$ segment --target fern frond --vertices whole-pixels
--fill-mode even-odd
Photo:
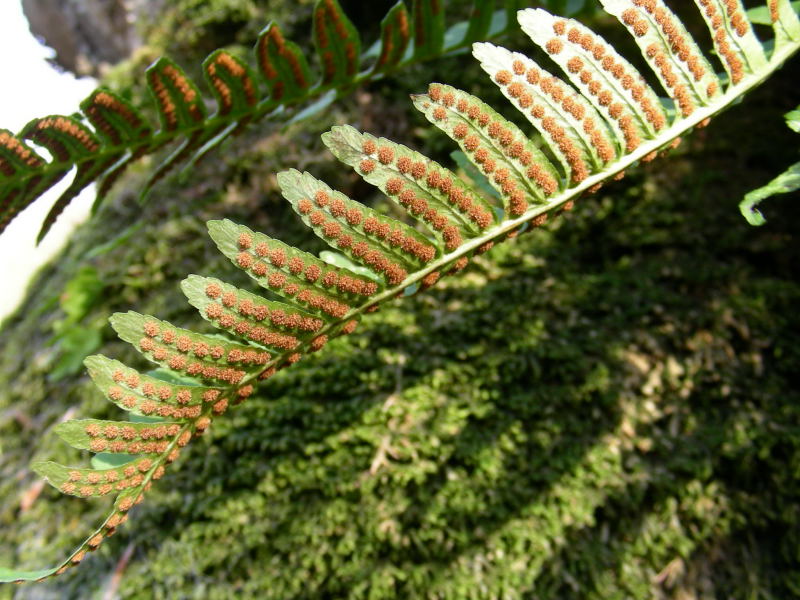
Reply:
[[[677,110],[670,117],[670,107],[608,43],[582,25],[531,8],[518,13],[522,28],[565,70],[575,87],[545,71],[530,58],[486,43],[475,44],[474,53],[491,77],[541,134],[544,150],[478,98],[437,82],[413,101],[432,123],[454,139],[500,194],[498,205],[439,164],[402,145],[342,126],[322,136],[330,151],[407,212],[419,224],[416,229],[376,213],[307,174],[292,170],[278,175],[283,194],[310,227],[334,249],[342,250],[368,276],[330,265],[316,257],[230,221],[209,221],[209,233],[223,253],[261,286],[284,298],[285,303],[268,300],[220,281],[192,275],[182,285],[189,300],[212,324],[253,344],[240,344],[194,333],[134,312],[112,317],[112,326],[152,362],[195,378],[197,386],[163,384],[100,356],[86,361],[97,384],[110,400],[135,413],[170,418],[169,422],[140,426],[98,421],[74,421],[58,427],[69,443],[91,450],[133,453],[129,445],[151,443],[121,472],[75,469],[42,462],[34,467],[59,489],[83,496],[102,495],[109,484],[126,481],[107,520],[66,561],[51,571],[0,573],[0,580],[27,580],[64,572],[115,530],[129,510],[194,434],[205,432],[214,417],[252,394],[254,385],[324,346],[329,339],[352,332],[362,317],[390,299],[432,286],[444,275],[462,270],[469,258],[571,206],[577,198],[643,160],[651,160],[763,81],[800,47],[800,38],[792,39],[794,13],[785,14],[786,4],[772,2],[776,35],[773,48],[756,51],[748,22],[738,3],[698,2],[702,7],[728,11],[721,39],[742,65],[737,78],[729,60],[719,51],[731,74],[725,86],[674,15],[658,0],[604,0],[604,6],[631,31]],[[708,22],[713,36],[719,22],[712,16]],[[18,163],[26,150],[16,145]],[[546,155],[556,156],[558,165],[550,163]]]
[[[313,73],[303,52],[283,35],[278,25],[271,22],[259,35],[254,50],[254,68],[225,50],[215,50],[203,62],[203,75],[216,103],[216,111],[209,116],[201,90],[176,63],[163,56],[146,70],[147,85],[158,111],[159,127],[155,130],[132,105],[110,90],[99,88],[79,105],[88,125],[71,117],[53,116],[32,121],[17,135],[0,129],[0,234],[19,213],[76,167],[76,174],[69,188],[57,199],[41,227],[37,241],[41,240],[67,205],[92,182],[99,182],[95,209],[129,165],[170,145],[175,149],[156,168],[141,191],[144,198],[155,184],[182,163],[193,164],[229,137],[241,132],[249,125],[289,108],[332,93],[334,97],[357,85],[379,78],[394,70],[462,48],[489,33],[496,35],[503,31],[504,11],[490,12],[487,25],[486,1],[476,0],[474,13],[461,38],[444,44],[444,3],[437,0],[415,0],[413,28],[401,1],[390,10],[383,21],[382,38],[373,49],[362,55],[358,33],[336,0],[317,0],[313,13],[313,39],[322,68],[320,76]],[[25,144],[26,139],[42,145],[54,155],[50,163]],[[414,53],[406,55],[408,43],[414,43]],[[266,85],[267,95],[260,94],[259,86]],[[377,59],[371,67],[361,71],[377,55]]]

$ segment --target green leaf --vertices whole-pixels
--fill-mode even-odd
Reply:
[[[293,169],[278,174],[278,182],[284,196],[307,225],[333,248],[341,250],[350,260],[363,265],[369,272],[368,277],[373,278],[377,272],[382,281],[395,285],[405,279],[409,272],[417,270],[437,255],[436,247],[427,238],[406,225],[384,215],[351,199],[310,175]]]
[[[379,283],[383,283],[382,279],[377,273],[366,267],[358,265],[352,261],[346,256],[340,253],[326,250],[319,253],[320,258],[327,263],[363,276],[368,277]]]
[[[748,193],[740,203],[739,207],[742,214],[747,220],[750,225],[757,226],[763,225],[766,221],[761,212],[756,208],[761,201],[774,195],[789,193],[800,189],[800,163],[796,163],[767,184]]]
[[[170,383],[176,386],[180,386],[192,388],[200,388],[209,389],[199,385],[195,379],[179,374],[167,369],[157,368],[147,372],[148,376],[155,380],[162,382]]]
[[[93,91],[80,105],[81,109],[100,137],[112,145],[126,145],[137,142],[146,142],[152,133],[152,128],[135,108],[132,104],[110,90],[102,87]]]
[[[773,24],[776,40],[775,39],[776,48],[781,46],[788,42],[796,42],[800,41],[800,20],[797,13],[800,8],[796,3],[790,3],[789,0],[774,0],[778,18]]]
[[[69,166],[42,178],[40,174],[46,163],[36,152],[21,139],[8,130],[0,129],[0,234],[12,219],[41,193],[61,179],[68,172]]]
[[[102,345],[102,336],[100,331],[95,328],[88,327],[78,324],[66,326],[56,337],[59,343],[59,356],[48,376],[51,381],[58,381],[63,378],[78,373],[82,368],[84,359]]]
[[[135,414],[131,414],[129,420],[130,422],[137,423],[157,423],[164,422],[165,419],[158,417],[153,417]],[[159,369],[155,371],[164,371]]]
[[[221,251],[235,264],[244,270],[264,288],[282,296],[302,309],[313,313],[326,320],[343,317],[355,306],[378,291],[378,286],[370,279],[343,272],[328,265],[315,256],[297,249],[280,241],[227,220],[208,222],[209,233]]]
[[[61,565],[49,569],[33,570],[18,570],[2,567],[0,567],[0,583],[10,583],[30,581],[35,581],[52,576],[57,572]]]
[[[503,93],[542,134],[572,183],[583,181],[592,173],[600,170],[616,158],[615,138],[604,120],[587,100],[561,79],[554,76],[525,55],[487,43],[476,43],[473,47],[473,55],[481,62],[481,66],[500,87]],[[586,130],[584,118],[594,126],[590,132]],[[526,109],[535,105],[538,111]],[[561,100],[555,102],[554,95]],[[551,121],[555,127],[548,126]]]
[[[444,44],[445,23],[444,16],[443,0],[414,0],[412,7],[412,19],[414,30],[414,40],[413,55],[415,59],[420,60],[439,54]]]
[[[411,285],[404,288],[403,292],[403,296],[406,297],[411,296],[415,294],[420,290],[420,286],[419,282],[416,282]]]
[[[165,57],[161,57],[146,70],[147,84],[158,110],[162,131],[173,131],[186,129],[206,118],[206,111],[203,99],[197,87],[179,66],[171,60]]]
[[[380,54],[373,68],[374,73],[390,70],[402,61],[411,38],[408,12],[402,0],[399,1],[391,8],[381,22]]]
[[[471,10],[469,20],[459,22],[451,26],[445,31],[444,40],[444,48],[445,52],[457,46],[467,46],[458,50],[457,53],[468,53],[468,44],[472,42],[485,39],[501,33],[505,27],[506,21],[506,13],[502,10],[493,11],[494,0],[475,0]]]
[[[486,37],[495,37],[501,35],[507,27],[507,16],[504,10],[496,10],[493,14],[489,30]]]
[[[756,7],[751,8],[746,11],[747,18],[751,23],[759,25],[772,25],[772,19],[771,19],[769,7],[765,5],[761,5]],[[791,6],[795,12],[800,12],[800,0],[792,0]]]
[[[502,196],[491,184],[487,177],[469,160],[462,150],[451,152],[450,157],[465,173],[472,181],[474,185],[485,193],[489,197],[500,200]]]
[[[92,456],[90,463],[93,469],[100,470],[117,468],[125,465],[137,459],[137,456],[123,453],[115,454],[106,452],[102,452]]]
[[[311,83],[311,75],[306,58],[298,46],[294,43],[285,39],[278,25],[272,22],[259,34],[255,48],[256,56],[261,75],[267,84],[271,101],[286,101],[295,99],[306,95]]]
[[[543,128],[558,132],[545,141],[559,142],[545,151],[555,153],[569,135],[558,127],[572,127],[575,133],[574,143],[586,145],[587,165],[593,176],[583,184],[550,194],[537,206],[528,207],[516,218],[500,222],[490,215],[486,221],[475,216],[484,210],[504,218],[508,214],[481,198],[463,195],[476,193],[438,164],[398,144],[344,127],[335,128],[325,139],[330,148],[368,181],[381,189],[433,231],[440,243],[435,247],[451,250],[413,272],[394,287],[382,290],[378,297],[373,294],[381,288],[368,278],[355,276],[340,256],[324,257],[339,263],[344,268],[333,268],[322,260],[269,237],[228,221],[211,221],[208,229],[222,251],[234,262],[268,289],[308,308],[310,317],[322,322],[313,312],[325,314],[325,330],[307,345],[310,350],[318,349],[330,337],[350,331],[359,316],[389,297],[421,291],[434,284],[439,276],[462,269],[470,257],[488,250],[495,243],[509,237],[569,203],[579,195],[667,145],[710,116],[722,110],[758,83],[797,49],[789,46],[772,56],[767,70],[724,95],[714,95],[711,104],[692,118],[679,121],[647,142],[636,152],[592,162],[592,127],[603,128],[605,121],[583,98],[578,99],[569,87],[544,73],[549,91],[544,86],[530,93],[547,106],[554,122]],[[260,373],[264,356],[261,346],[238,345],[215,336],[194,334],[148,316],[129,313],[112,317],[112,324],[123,339],[133,343],[158,364],[165,364],[179,372],[224,382],[221,393],[234,397],[243,378],[224,373],[206,375],[202,369],[213,368],[227,372],[231,363],[244,363],[254,368],[244,372],[250,380]],[[73,421],[57,426],[56,430],[72,443],[104,454],[106,442],[121,443],[135,437],[165,440],[160,434],[165,426],[171,428],[170,435],[188,442],[191,433],[202,431],[201,422],[185,415],[179,424],[137,416],[141,399],[160,395],[158,389],[147,391],[145,386],[155,380],[101,357],[86,359],[91,375],[103,392],[133,412],[132,424],[93,420]],[[443,129],[460,139],[454,127],[462,124],[474,135],[484,136],[476,146],[495,153],[497,160],[493,168],[486,168],[486,159],[474,159],[499,187],[509,177],[496,169],[515,168],[514,161],[528,150],[524,144],[532,142],[513,139],[517,132],[487,106],[476,104],[477,114],[470,116],[469,103],[478,101],[451,88],[440,86],[426,98],[418,97],[421,106],[432,119],[445,125]],[[73,469],[53,463],[37,463],[32,466],[52,483],[60,481],[67,484],[65,492],[88,496],[110,494],[110,483],[130,483],[135,488],[122,492],[115,506],[123,513],[142,498],[140,491],[170,459],[165,450],[152,450],[162,454],[156,461],[143,457],[132,460],[137,467],[126,463],[127,481],[113,480],[118,474],[104,473],[105,481],[98,480],[99,472],[116,469]],[[269,307],[262,318],[260,308],[268,302],[221,282],[192,276],[187,281],[188,295],[195,299],[199,308],[225,329],[246,336],[251,322],[270,318],[273,326],[285,327],[274,322]],[[218,388],[211,390],[191,384],[184,386],[161,382],[167,397],[155,406],[172,408],[177,405],[195,407],[213,401],[204,397],[207,392],[220,392]],[[300,204],[313,192],[324,191],[343,203],[335,212],[347,211],[347,206],[357,207],[357,203],[347,205],[341,196],[317,182],[304,189],[295,178],[287,189],[291,201]],[[520,65],[498,50],[490,59],[499,58],[491,73],[497,79],[510,79],[500,69],[535,79],[531,62]],[[331,197],[319,201],[315,194],[316,209],[298,211],[316,221],[335,216]],[[63,564],[79,563],[87,546],[95,549],[106,533],[110,535],[119,523],[107,521],[79,551],[80,557]],[[216,312],[217,303],[223,306],[218,314],[233,318],[230,328],[208,312]],[[513,91],[503,89],[508,96],[525,98],[526,87],[515,87]],[[293,361],[267,356],[270,366],[283,366]],[[554,0],[570,7],[581,7],[583,0]],[[141,453],[117,444],[115,451],[120,455]],[[117,428],[133,428],[133,435],[117,435]],[[161,131],[159,141],[176,138]],[[349,286],[340,288],[336,282],[346,278]],[[176,82],[177,89],[183,93],[189,88]],[[663,44],[664,52],[680,53]],[[576,106],[586,113],[575,117]],[[183,444],[173,437],[170,446]],[[531,114],[540,112],[528,103]],[[0,163],[0,172],[7,170],[5,163]],[[360,291],[355,291],[354,280],[359,282]],[[678,36],[682,35],[682,29],[672,29]],[[371,441],[378,441],[378,436],[369,435]],[[526,168],[532,161],[520,161]],[[327,239],[336,237],[323,231]],[[438,93],[443,97],[441,101],[433,96]],[[305,174],[302,185],[311,177]],[[650,0],[661,7],[660,0]],[[104,456],[95,464],[103,464]],[[264,108],[275,105],[265,102]],[[211,411],[204,409],[204,418]]]
[[[766,64],[767,60],[764,48],[755,35],[752,27],[743,21],[741,13],[744,8],[739,0],[707,0],[708,4],[700,12],[705,20],[713,41],[715,50],[731,81],[736,83],[747,73],[756,73]]]
[[[511,32],[516,31],[517,17],[518,12],[529,6],[531,4],[526,0],[504,0],[506,21],[506,31]]]
[[[3,168],[0,172],[0,182],[19,174],[32,174],[45,165],[45,161],[28,145],[21,138],[14,135],[11,131],[4,129],[0,129],[0,158],[2,161]]]
[[[76,449],[89,450],[96,453],[105,452],[116,454],[130,454],[134,443],[143,446],[142,442],[147,442],[154,439],[163,440],[173,438],[180,430],[180,424],[175,422],[160,422],[156,424],[149,422],[136,422],[130,421],[124,422],[93,419],[72,420],[56,425],[54,429],[55,433],[67,443]],[[152,442],[149,446],[137,449],[133,454],[157,454],[162,451]],[[150,434],[154,431],[158,432],[157,438]],[[122,430],[126,431],[123,439]]]
[[[681,22],[662,0],[650,0],[658,11],[659,19],[642,8],[632,8],[637,17],[635,21],[623,15],[630,15],[631,3],[626,0],[600,0],[606,11],[613,15],[627,28],[644,57],[668,94],[678,104],[682,117],[688,116],[698,108],[707,105],[712,98],[723,91],[715,70]],[[675,45],[680,43],[685,60],[681,60],[667,39],[674,40]],[[651,44],[658,52],[652,51]]]
[[[413,217],[428,228],[445,248],[451,250],[461,244],[465,238],[472,238],[493,223],[494,214],[485,199],[476,195],[450,171],[419,153],[385,138],[379,138],[360,132],[349,126],[338,126],[322,136],[323,142],[339,160],[351,166],[369,183],[379,188],[391,199],[408,210]]]
[[[7,225],[23,210],[35,200],[63,178],[69,171],[69,167],[63,169],[59,169],[40,175],[31,174],[30,180],[26,179],[0,188],[0,225],[0,233],[2,233]]]
[[[82,319],[95,304],[105,289],[105,283],[100,279],[98,271],[93,266],[84,265],[79,269],[78,273],[67,282],[60,297],[60,305],[70,322],[76,323]]]
[[[657,94],[648,85],[635,88],[629,83],[644,80],[639,71],[616,51],[613,47],[587,27],[574,20],[556,17],[541,9],[522,11],[519,18],[522,29],[535,43],[545,50],[559,50],[550,54],[550,58],[559,65],[572,83],[594,107],[610,124],[618,140],[625,142],[619,146],[626,152],[632,152],[644,140],[651,139],[669,123]],[[585,43],[587,39],[592,41],[591,45]]]
[[[501,195],[505,212],[514,216],[520,216],[531,203],[541,203],[545,197],[558,192],[560,178],[556,170],[545,156],[522,132],[519,128],[476,97],[446,85],[430,84],[428,95],[413,96],[414,105],[437,127],[458,143],[470,161],[487,175],[486,181]]]
[[[790,129],[800,134],[800,105],[794,110],[789,112],[784,115],[787,125]]]
[[[20,137],[30,140],[50,151],[55,161],[63,163],[70,163],[95,154],[100,148],[100,140],[91,130],[78,120],[70,116],[52,115],[47,117],[34,119],[27,124],[20,133]]]
[[[239,114],[250,115],[252,107],[258,103],[258,91],[254,75],[248,65],[242,60],[223,50],[216,50],[205,59],[202,66],[204,75],[217,100],[218,106],[218,115]]]
[[[286,122],[286,126],[292,125],[310,118],[326,110],[336,99],[338,95],[337,91],[334,88],[324,93],[319,98],[299,112]]]
[[[130,311],[126,313],[115,313],[109,321],[121,339],[130,343],[146,357],[153,362],[177,372],[210,381],[223,382],[230,385],[239,383],[246,375],[259,372],[270,359],[270,354],[253,347],[219,340],[181,328],[176,327],[167,322],[134,312]]]
[[[197,409],[205,400],[204,395],[211,390],[214,400],[222,390],[198,385],[196,381],[179,376],[169,371],[155,370],[147,374],[142,374],[118,361],[99,355],[87,357],[84,362],[94,383],[110,402],[131,413],[131,420],[137,420],[137,417],[150,418],[156,415],[175,419],[194,418],[200,413]]]
[[[194,82],[171,60],[162,56],[146,72],[148,87],[157,106],[160,128],[155,132],[130,101],[106,88],[98,88],[80,104],[82,112],[69,117],[39,119],[35,132],[57,157],[49,164],[27,148],[12,133],[0,130],[0,233],[26,207],[73,169],[78,171],[69,186],[52,206],[42,225],[38,240],[43,238],[68,204],[94,181],[99,182],[91,215],[95,214],[113,185],[132,163],[167,146],[174,148],[170,156],[158,164],[139,194],[143,204],[151,187],[182,163],[186,174],[209,152],[217,147],[230,135],[239,133],[246,125],[267,115],[274,118],[286,114],[285,106],[321,92],[299,47],[285,39],[276,24],[270,24],[260,33],[255,49],[258,71],[267,85],[270,97],[261,99],[254,71],[243,61],[222,48],[213,52],[203,63],[203,72],[219,108],[208,120],[205,102]],[[358,31],[342,12],[338,0],[316,0],[314,36],[325,68],[321,85],[335,86],[338,95],[357,76],[360,64]],[[363,74],[365,79],[409,61],[413,52],[410,46],[412,24],[402,0],[397,1],[383,21],[382,39],[366,55],[378,58],[372,70]],[[416,58],[430,58],[442,54],[443,0],[419,0],[415,5],[418,33]],[[492,0],[475,0],[471,37],[485,30],[487,17]],[[337,95],[325,95],[292,119],[294,123],[326,109]],[[464,21],[449,30],[449,42],[462,44],[468,23]],[[506,14],[497,10],[490,20],[488,35],[498,33],[497,15]],[[79,144],[101,144],[85,156]],[[55,124],[57,131],[42,132],[37,129]],[[65,137],[52,142],[43,138],[49,134]],[[80,124],[84,118],[96,131]]]
[[[586,0],[567,0],[563,12],[564,15],[570,16],[575,15],[583,11],[586,5]]]
[[[468,28],[463,38],[463,42],[467,43],[485,39],[489,31],[492,22],[495,0],[474,0],[468,23]]]
[[[59,353],[58,358],[48,376],[53,381],[57,381],[64,377],[79,372],[86,357],[97,349],[102,344],[102,335],[99,329],[95,326],[80,323],[100,298],[106,286],[99,277],[96,268],[84,265],[78,272],[65,286],[59,298],[61,307],[67,318],[57,323],[54,327],[56,334],[53,339],[58,342]]]
[[[191,275],[181,283],[182,290],[191,304],[198,310],[203,318],[222,330],[279,352],[296,349],[301,340],[307,339],[323,326],[324,322],[308,312],[302,311],[284,303],[266,300],[256,295],[216,279]]]
[[[78,163],[77,173],[67,190],[63,192],[50,209],[44,220],[37,238],[37,243],[44,237],[68,203],[103,172],[112,165],[122,156],[121,152],[95,159],[101,147],[101,141],[92,131],[81,122],[70,116],[53,115],[46,117],[32,120],[23,129],[20,136],[46,148],[53,156],[54,162],[68,165],[65,171],[52,180],[51,185],[60,179],[73,163]],[[26,190],[33,199],[45,190],[39,188]]]
[[[46,482],[63,493],[81,498],[99,497],[121,492],[126,489],[134,489],[144,482],[144,475],[158,463],[150,456],[132,457],[120,454],[121,458],[108,466],[101,468],[82,468],[70,467],[51,461],[38,461],[31,464],[31,469],[47,481]],[[172,426],[169,432],[174,436],[180,434],[180,427]],[[128,423],[119,423],[120,428],[130,431],[134,427]],[[165,450],[169,448],[169,441],[163,441],[159,443]],[[155,432],[160,426],[149,426],[148,431]],[[97,464],[105,464],[105,460],[99,459]],[[124,496],[124,492],[118,496],[118,500]],[[136,440],[135,444],[144,445]],[[147,442],[152,445],[157,442]]]
[[[354,79],[358,72],[360,56],[360,37],[358,32],[341,8],[337,0],[318,0],[315,6],[313,16],[313,39],[322,67],[322,84],[328,86],[335,86]]]

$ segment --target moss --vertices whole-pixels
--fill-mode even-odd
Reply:
[[[767,227],[750,229],[735,208],[744,191],[756,186],[794,158],[793,141],[779,116],[789,105],[798,74],[796,63],[707,129],[700,131],[674,154],[577,203],[576,211],[475,260],[460,277],[446,279],[430,292],[385,307],[349,335],[264,384],[249,401],[218,421],[206,438],[196,441],[130,521],[83,566],[58,581],[12,589],[20,597],[51,593],[62,598],[99,595],[117,566],[122,572],[118,593],[123,598],[787,598],[800,593],[800,395],[796,386],[800,290],[793,268],[798,262],[797,209],[791,198],[775,199]],[[359,92],[309,128],[268,135],[257,130],[230,145],[183,181],[173,179],[160,188],[131,241],[88,259],[86,253],[141,212],[133,200],[142,176],[134,173],[100,215],[104,227],[83,227],[58,264],[42,275],[20,315],[3,330],[4,350],[0,356],[1,524],[4,562],[41,567],[63,556],[102,514],[102,504],[66,498],[46,488],[37,498],[36,479],[25,469],[33,455],[79,463],[87,459],[67,452],[47,429],[67,412],[94,417],[116,414],[80,374],[54,382],[47,379],[57,352],[47,346],[55,320],[64,318],[57,302],[50,302],[79,268],[90,265],[108,292],[86,311],[85,323],[130,306],[185,325],[200,322],[178,293],[178,279],[193,271],[247,285],[202,233],[202,221],[226,215],[305,247],[315,247],[278,199],[270,171],[299,164],[360,198],[365,188],[324,158],[315,128],[371,116],[359,111],[358,93],[381,96],[388,85]],[[420,123],[393,96],[378,105],[411,130]],[[107,354],[144,364],[103,330]],[[421,69],[415,76],[443,80],[443,72]],[[441,139],[415,136],[436,151]],[[36,499],[25,512],[19,509],[22,496]]]

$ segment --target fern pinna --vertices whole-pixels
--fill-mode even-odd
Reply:
[[[121,338],[135,346],[149,360],[181,376],[181,384],[144,374],[101,355],[86,360],[91,377],[107,398],[134,416],[130,422],[75,420],[57,425],[56,432],[72,446],[101,454],[94,468],[72,468],[52,462],[38,462],[32,467],[62,492],[80,497],[115,496],[109,517],[60,566],[36,572],[4,571],[2,580],[23,581],[59,574],[78,563],[115,531],[193,437],[206,431],[215,417],[253,394],[254,386],[339,336],[353,332],[362,316],[389,299],[433,286],[440,277],[463,269],[470,257],[545,221],[552,211],[568,209],[579,195],[623,174],[624,169],[654,158],[760,83],[800,47],[800,20],[788,0],[771,0],[766,7],[775,34],[770,46],[760,44],[740,0],[698,0],[725,74],[719,76],[685,28],[662,0],[602,0],[603,7],[629,30],[669,98],[661,99],[635,68],[598,35],[576,21],[555,17],[540,9],[522,10],[517,17],[523,29],[566,73],[565,81],[525,56],[487,43],[474,44],[474,53],[483,68],[541,135],[534,141],[476,97],[443,84],[430,84],[427,94],[414,96],[414,104],[433,124],[454,140],[479,172],[482,186],[496,193],[484,195],[447,168],[399,144],[340,125],[322,137],[333,154],[404,209],[418,223],[414,226],[392,219],[345,196],[309,174],[291,170],[277,175],[284,196],[308,226],[339,253],[337,266],[231,221],[209,221],[209,233],[221,251],[260,285],[286,301],[272,301],[212,278],[191,275],[182,283],[183,292],[204,318],[228,336],[200,335],[152,317],[131,312],[112,316],[111,323]]]
[[[495,0],[475,0],[467,23],[454,24],[446,33],[444,3],[438,0],[414,0],[410,14],[401,0],[395,4],[381,22],[381,40],[365,52],[361,51],[360,35],[336,0],[318,0],[314,6],[312,36],[322,72],[316,75],[298,46],[285,38],[278,24],[270,23],[259,35],[253,51],[257,69],[225,50],[216,50],[203,61],[203,73],[217,105],[210,116],[200,89],[177,64],[168,58],[161,57],[146,70],[146,79],[160,119],[157,129],[129,102],[109,89],[99,88],[81,103],[81,113],[71,116],[55,115],[31,120],[16,137],[11,131],[0,129],[0,233],[25,208],[76,168],[75,177],[47,214],[38,236],[40,242],[69,203],[88,185],[99,181],[95,209],[128,166],[142,157],[176,144],[174,151],[156,168],[142,191],[143,198],[154,184],[183,162],[194,164],[230,136],[265,118],[283,119],[287,108],[318,99],[293,119],[297,120],[324,108],[347,89],[413,63],[466,47],[472,42],[501,33],[510,21],[521,0],[504,0],[503,8],[495,11]],[[26,143],[26,139],[45,148],[54,156],[49,163]]]

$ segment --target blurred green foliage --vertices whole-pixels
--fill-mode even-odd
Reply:
[[[792,136],[779,117],[796,103],[797,61],[737,107],[697,133],[670,157],[644,167],[578,203],[574,212],[474,260],[465,272],[419,296],[402,300],[365,319],[360,329],[277,376],[192,445],[121,530],[74,573],[43,584],[0,588],[0,598],[101,598],[110,591],[124,598],[754,598],[788,598],[800,595],[800,397],[796,383],[800,352],[798,204],[787,194],[766,207],[782,217],[755,231],[733,210],[731,201],[757,185],[793,156]],[[86,464],[87,455],[67,449],[46,431],[65,416],[120,417],[81,373],[49,382],[59,354],[47,344],[56,322],[77,314],[86,323],[132,307],[186,326],[200,323],[177,289],[179,280],[192,271],[250,286],[214,249],[204,232],[203,220],[226,216],[311,250],[321,250],[277,196],[272,172],[289,166],[311,170],[348,194],[382,204],[370,189],[328,159],[318,143],[318,132],[343,121],[415,145],[444,162],[452,148],[410,112],[407,96],[434,79],[477,90],[501,108],[479,74],[463,68],[464,57],[454,57],[379,82],[285,133],[248,133],[216,160],[201,164],[188,180],[169,182],[125,243],[106,245],[108,230],[127,227],[140,213],[133,199],[146,173],[134,171],[100,215],[104,228],[82,228],[57,264],[43,272],[19,314],[5,325],[0,366],[0,562],[21,567],[43,566],[59,560],[103,515],[107,501],[86,502],[44,488],[26,468],[30,459],[58,456],[70,464]],[[144,367],[135,353],[104,330],[105,353]],[[63,308],[46,305],[73,280],[103,292],[66,295]]]
[[[800,188],[800,162],[796,162],[768,183],[747,193],[739,205],[740,211],[750,224],[756,226],[762,225],[766,222],[761,212],[757,207],[763,200],[778,194],[785,194],[795,192]],[[793,131],[800,133],[800,105],[797,108],[784,115],[787,126]]]
[[[49,376],[52,380],[56,381],[66,376],[75,374],[82,370],[85,357],[94,352],[100,347],[102,341],[101,330],[103,325],[97,321],[93,324],[83,323],[84,318],[99,301],[106,285],[98,277],[98,272],[93,266],[82,266],[74,277],[67,282],[59,300],[60,307],[66,317],[53,323],[54,336],[51,340],[59,346],[59,355]]]

